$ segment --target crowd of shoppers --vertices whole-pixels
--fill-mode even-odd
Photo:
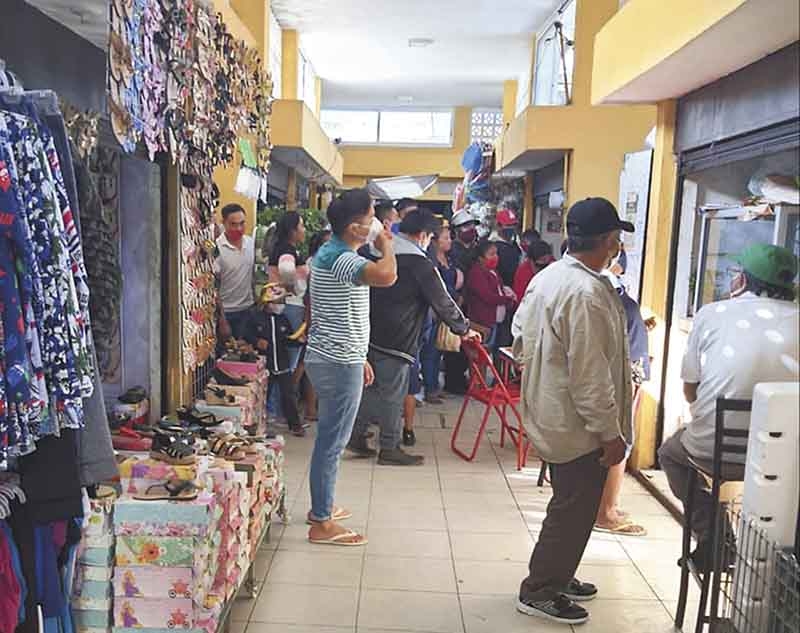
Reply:
[[[585,623],[590,613],[579,604],[598,596],[598,588],[575,577],[592,529],[631,537],[647,533],[619,508],[625,464],[634,443],[634,418],[641,386],[650,377],[648,331],[652,326],[622,283],[628,261],[620,235],[635,230],[605,198],[589,198],[573,205],[566,218],[566,237],[559,261],[535,230],[518,234],[518,219],[510,208],[497,211],[495,232],[479,240],[478,221],[462,209],[449,221],[420,208],[413,200],[374,203],[367,190],[355,189],[339,195],[327,209],[330,228],[311,237],[307,262],[300,251],[306,235],[301,216],[288,212],[281,217],[269,260],[270,280],[287,292],[283,304],[254,307],[252,288],[253,243],[244,233],[244,212],[234,204],[223,208],[224,232],[219,238],[220,335],[245,338],[265,356],[292,432],[302,435],[292,374],[307,373],[306,407],[318,421],[310,469],[311,508],[307,516],[310,542],[343,546],[364,546],[366,537],[340,525],[352,513],[334,504],[339,459],[345,450],[383,465],[410,466],[424,464],[424,456],[407,453],[403,446],[413,446],[415,397],[422,388],[427,402],[440,405],[444,393],[462,394],[467,386],[467,361],[462,353],[438,349],[437,334],[443,327],[459,338],[480,338],[490,352],[513,341],[513,354],[522,369],[519,387],[524,425],[533,446],[550,471],[553,495],[516,602],[519,612],[567,624]],[[690,458],[710,458],[714,443],[714,415],[717,396],[750,398],[756,382],[796,380],[796,368],[785,361],[797,356],[799,324],[794,298],[798,259],[787,249],[757,243],[739,256],[729,300],[706,306],[696,314],[682,369],[686,399],[691,405],[691,422],[663,444],[658,457],[676,497],[686,500]],[[692,558],[699,569],[709,566],[710,497],[698,488],[693,527],[699,540]],[[305,322],[309,328],[304,361],[288,339]],[[370,424],[378,425],[377,441],[371,442]]]

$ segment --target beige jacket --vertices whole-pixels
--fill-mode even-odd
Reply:
[[[632,385],[625,313],[621,301],[607,278],[591,270],[568,254],[562,260],[551,265],[535,276],[529,286],[513,321],[514,355],[523,365],[521,398],[523,421],[537,452],[549,463],[566,463],[599,449],[602,441],[609,441],[621,435],[629,445],[632,440]]]

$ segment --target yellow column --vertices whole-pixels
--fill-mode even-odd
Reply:
[[[295,30],[287,29],[282,31],[282,99],[293,100],[298,99],[298,69],[299,57],[298,53],[299,41],[299,33]]]
[[[533,172],[526,172],[524,179],[524,195],[523,218],[522,229],[526,230],[533,227],[535,222],[534,213],[534,181]]]
[[[321,112],[322,94],[322,79],[316,76],[315,81],[315,114],[319,120]]]
[[[516,105],[518,89],[518,84],[517,80],[505,80],[503,88],[503,119],[504,125],[508,125],[514,120],[516,111]]]
[[[676,113],[676,101],[668,100],[659,103],[657,107],[656,144],[653,161],[652,180],[648,218],[646,253],[642,276],[642,307],[644,312],[655,315],[657,326],[649,335],[650,354],[654,359],[651,369],[651,380],[645,384],[642,402],[636,422],[637,430],[637,441],[631,457],[631,466],[636,469],[649,468],[655,463],[657,421],[660,389],[663,380],[662,363],[665,354],[666,330],[665,323],[668,298],[668,283],[677,176],[677,164],[673,153]]]

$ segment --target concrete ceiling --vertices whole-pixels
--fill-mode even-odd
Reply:
[[[102,49],[106,50],[108,37],[108,0],[24,0],[29,4],[37,8],[50,17]]]
[[[460,0],[337,0],[272,0],[272,8],[282,27],[300,31],[301,47],[324,82],[323,106],[445,106],[466,105],[499,107],[502,102],[502,84],[527,72],[530,61],[532,36],[564,0],[475,0],[471,3]],[[429,38],[435,40],[430,46],[412,49],[407,41],[412,38]],[[413,97],[411,104],[397,97]]]

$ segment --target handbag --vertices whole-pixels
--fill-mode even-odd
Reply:
[[[435,343],[436,349],[443,352],[456,352],[460,351],[461,345],[461,341],[460,337],[452,332],[445,322],[440,322],[437,328]]]

